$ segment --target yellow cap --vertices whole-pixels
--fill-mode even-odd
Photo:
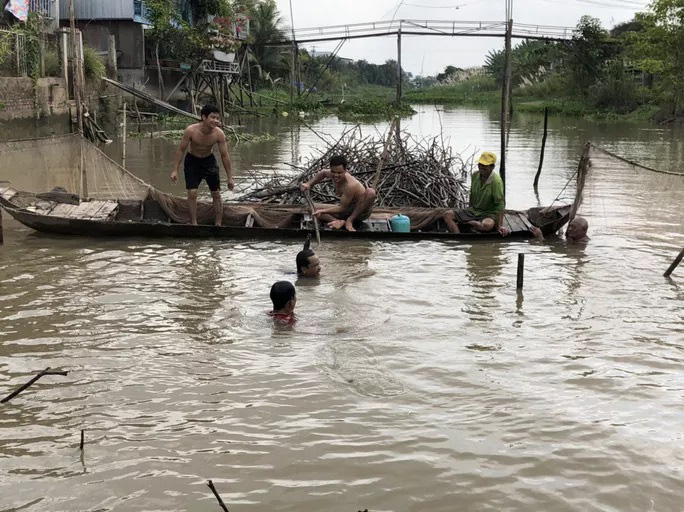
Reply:
[[[496,155],[491,152],[483,152],[480,156],[478,163],[487,166],[496,164]]]

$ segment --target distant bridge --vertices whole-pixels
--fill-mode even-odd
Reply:
[[[302,44],[329,41],[391,36],[412,35],[461,37],[485,37],[506,38],[507,21],[463,21],[402,19],[397,20],[360,23],[309,28],[294,29],[294,38],[268,42],[263,44],[279,46],[283,45]],[[571,40],[576,31],[575,27],[514,23],[511,38],[559,41]]]

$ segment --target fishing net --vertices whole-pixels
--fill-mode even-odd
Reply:
[[[47,138],[0,142],[0,153],[2,160],[1,179],[11,180],[12,187],[19,190],[30,190],[39,182],[44,189],[38,192],[49,191],[56,187],[62,187],[72,194],[95,199],[145,199],[148,194],[148,185],[127,171],[100,151],[95,145],[78,135],[66,135]]]
[[[645,234],[652,238],[660,238],[670,243],[675,242],[684,243],[684,225],[681,220],[681,206],[684,199],[684,172],[658,170],[627,159],[611,151],[589,143],[586,147],[582,159],[586,164],[586,171],[580,162],[578,181],[581,201],[577,206],[577,214],[587,219],[590,226],[590,236],[604,234],[632,238]]]
[[[172,222],[188,223],[190,219],[186,198],[163,193],[144,182],[113,161],[93,144],[79,135],[65,135],[46,138],[0,142],[0,153],[2,160],[0,171],[0,180],[11,180],[11,187],[19,191],[48,192],[57,187],[64,189],[77,204],[81,198],[107,200],[151,200],[156,202]],[[296,215],[308,212],[307,206],[251,203],[247,204],[225,203],[223,209],[223,225],[244,226],[251,216],[256,227],[278,228],[290,225]],[[439,219],[447,209],[407,208],[402,211],[410,216],[413,229],[421,229]],[[199,202],[197,211],[198,223],[203,224],[213,224],[214,215],[211,202]],[[377,219],[388,218],[397,212],[386,209],[377,208],[372,217]],[[48,199],[54,199],[48,194],[41,194]],[[58,200],[65,199],[63,194]],[[36,183],[40,184],[36,190]]]

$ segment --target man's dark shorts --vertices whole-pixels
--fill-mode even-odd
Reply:
[[[481,221],[487,218],[492,219],[496,225],[497,219],[492,215],[487,214],[479,215],[475,215],[470,208],[454,210],[455,218],[456,223],[461,224],[466,224],[471,221]]]
[[[187,153],[184,162],[184,170],[186,185],[186,189],[197,189],[203,179],[205,180],[208,186],[211,191],[216,191],[220,190],[219,168],[216,158],[213,154],[203,158]]]

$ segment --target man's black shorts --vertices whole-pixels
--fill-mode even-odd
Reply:
[[[208,186],[211,191],[217,191],[220,189],[219,168],[216,158],[213,154],[203,158],[187,153],[184,162],[184,170],[186,185],[186,189],[197,189],[203,179],[205,180]]]
[[[497,220],[495,216],[487,214],[477,215],[469,208],[454,210],[455,219],[458,224],[466,224],[471,221],[481,221],[487,218],[493,219],[496,224]]]

